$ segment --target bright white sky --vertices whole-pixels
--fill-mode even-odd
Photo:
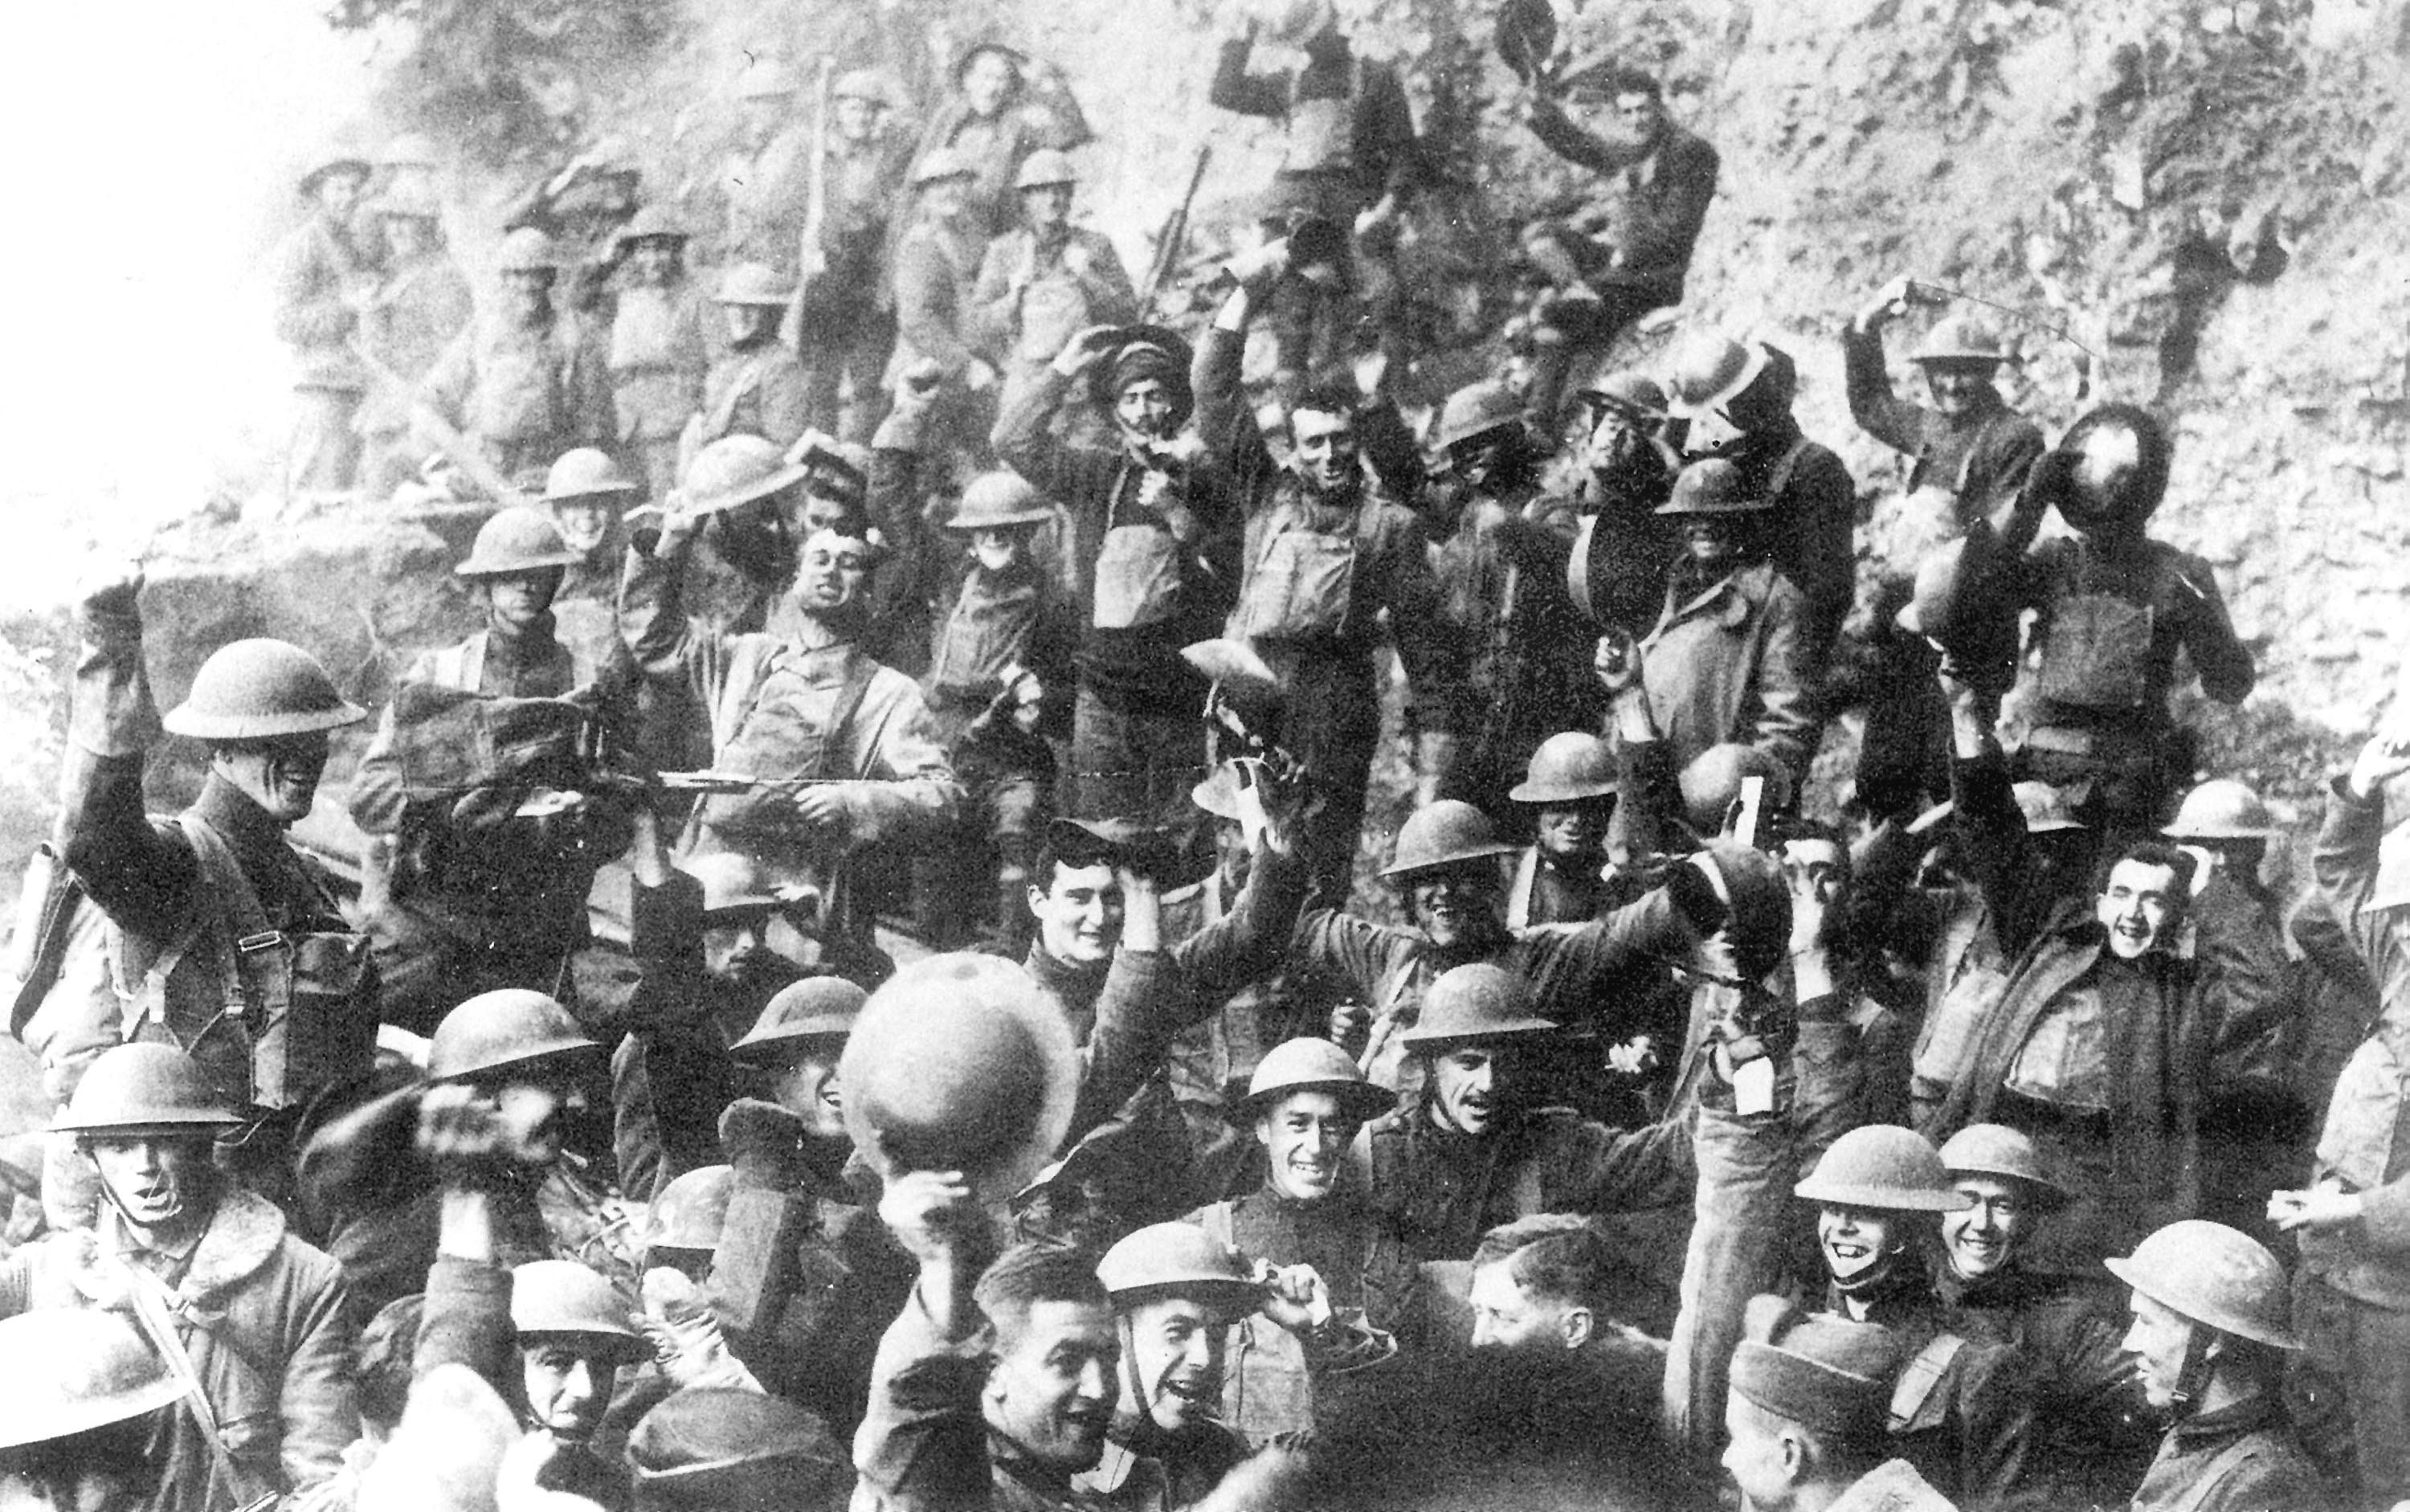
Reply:
[[[232,461],[275,450],[286,385],[285,355],[269,328],[267,255],[294,217],[293,182],[308,158],[356,113],[370,81],[369,45],[326,27],[320,0],[76,0],[16,7],[0,58],[0,138],[14,232],[0,243],[0,287],[8,353],[0,387],[0,483],[11,535],[0,557],[0,609],[59,602],[93,543],[122,550],[142,541],[153,521],[190,511]]]

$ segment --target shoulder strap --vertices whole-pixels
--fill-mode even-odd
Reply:
[[[809,775],[823,778],[839,776],[837,752],[880,666],[877,661],[856,649],[849,648],[846,676],[834,707],[827,734],[820,744],[816,771]]]
[[[1199,1225],[1207,1234],[1225,1246],[1235,1248],[1234,1227],[1234,1201],[1227,1199],[1213,1203],[1203,1209],[1199,1216]]]
[[[766,634],[749,634],[734,638],[712,709],[715,756],[732,742],[759,701],[777,643]]]
[[[1768,476],[1766,496],[1770,499],[1779,496],[1787,487],[1803,455],[1813,443],[1809,438],[1803,434],[1795,439],[1778,460]]]
[[[1889,1430],[1895,1434],[1937,1427],[1941,1415],[1936,1394],[1967,1343],[1961,1335],[1946,1332],[1934,1336],[1902,1370],[1895,1385],[1889,1406]]]

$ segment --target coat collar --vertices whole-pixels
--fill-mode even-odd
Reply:
[[[1669,582],[1667,606],[1658,630],[1685,619],[1710,615],[1726,630],[1739,630],[1752,613],[1753,601],[1765,595],[1775,568],[1770,561],[1762,560],[1739,565],[1687,601],[1677,602],[1674,589]]]
[[[208,1305],[260,1270],[279,1247],[287,1228],[283,1213],[264,1199],[240,1188],[228,1188],[221,1196],[216,1208],[195,1247],[181,1282],[174,1289],[183,1302]],[[115,1226],[123,1223],[111,1210],[107,1221]]]

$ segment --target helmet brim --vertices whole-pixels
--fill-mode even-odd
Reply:
[[[144,1111],[155,1116],[134,1115],[80,1121],[68,1116],[51,1126],[55,1131],[80,1134],[110,1134],[130,1137],[145,1134],[186,1135],[211,1135],[243,1127],[247,1120],[238,1114],[171,1109]]]
[[[1686,401],[1677,397],[1668,395],[1668,414],[1677,418],[1697,419],[1710,415],[1743,392],[1770,366],[1770,352],[1764,342],[1751,341],[1745,344],[1745,359],[1735,375],[1713,392],[1694,401]]]
[[[521,560],[511,562],[480,562],[474,557],[457,565],[454,570],[455,575],[472,579],[505,576],[577,565],[583,559],[579,553],[564,549],[559,552],[539,553]]]
[[[2285,1351],[2299,1352],[2306,1346],[2289,1328],[2267,1325],[2218,1310],[2218,1316],[2205,1316],[2196,1301],[2172,1297],[2131,1264],[2131,1257],[2107,1257],[2102,1263],[2120,1282],[2193,1322]]]
[[[1329,1094],[1339,1101],[1343,1115],[1365,1123],[1390,1111],[1396,1105],[1397,1094],[1368,1082],[1329,1080],[1286,1083],[1247,1094],[1236,1106],[1242,1121],[1250,1122],[1281,1098],[1302,1091]]]
[[[1403,880],[1420,873],[1445,869],[1464,863],[1513,855],[1519,848],[1510,843],[1495,842],[1488,844],[1463,848],[1438,856],[1418,859],[1407,865],[1393,865],[1378,874],[1385,880]]]
[[[1616,796],[1619,793],[1619,784],[1611,778],[1589,783],[1561,783],[1536,784],[1527,780],[1517,784],[1509,791],[1508,797],[1512,802],[1532,805],[1577,803]]]
[[[1953,1189],[1938,1188],[1906,1189],[1865,1186],[1843,1183],[1821,1183],[1811,1176],[1793,1186],[1793,1196],[1818,1204],[1872,1211],[1943,1213],[1960,1211],[1972,1205],[1972,1199]]]
[[[1503,1019],[1471,1028],[1427,1029],[1419,1025],[1401,1033],[1400,1043],[1418,1051],[1445,1049],[1449,1046],[1517,1039],[1535,1039],[1563,1035],[1565,1027],[1552,1021],[1527,1016]]]
[[[334,730],[368,720],[369,710],[341,699],[334,708],[270,714],[222,715],[195,710],[187,702],[169,711],[162,720],[165,730],[175,734],[210,741],[237,741],[258,740]]]

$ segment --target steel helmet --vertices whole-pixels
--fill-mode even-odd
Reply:
[[[1068,154],[1057,149],[1040,148],[1031,153],[1024,160],[1015,175],[1014,189],[1019,190],[1077,184],[1078,177]]]
[[[431,140],[423,133],[409,131],[398,134],[386,139],[374,154],[375,165],[384,167],[435,167],[441,160]]]
[[[2164,426],[2150,413],[2131,404],[2102,405],[2080,417],[2061,439],[2055,451],[2065,459],[2064,484],[2052,489],[2047,500],[2069,524],[2081,531],[2121,522],[2138,526],[2154,513],[2163,500],[2171,463],[2172,445]]]
[[[2052,1171],[2047,1156],[2029,1136],[2019,1130],[1996,1124],[1975,1124],[1961,1129],[1941,1145],[1939,1155],[1943,1165],[1953,1175],[1970,1174],[2013,1178],[2028,1185],[2051,1206],[2062,1205],[2074,1195]]]
[[[1463,442],[1491,431],[1522,425],[1526,411],[1521,396],[1507,385],[1493,381],[1484,381],[1462,387],[1450,396],[1442,408],[1430,436],[1430,444],[1442,452]]]
[[[1951,362],[1977,362],[1998,364],[2011,359],[1997,331],[1987,323],[1972,315],[1957,315],[1945,318],[1936,323],[1909,359],[1918,363]]]
[[[1258,1112],[1290,1093],[1308,1090],[1330,1093],[1338,1101],[1344,1115],[1362,1121],[1386,1112],[1396,1100],[1392,1092],[1371,1083],[1351,1056],[1330,1040],[1315,1037],[1302,1037],[1283,1041],[1265,1054],[1252,1075],[1242,1104],[1250,1112]]]
[[[507,575],[571,566],[582,559],[568,547],[550,515],[524,505],[501,509],[479,529],[470,556],[455,568],[456,574],[466,577]]]
[[[1078,1054],[1066,1015],[1045,999],[1027,970],[995,957],[955,952],[935,955],[902,968],[866,1001],[839,1062],[846,1125],[857,1149],[883,1170],[947,1170],[965,1171],[985,1190],[1018,1191],[1060,1145],[1068,1130],[1080,1077]]]
[[[943,529],[963,532],[1039,525],[1054,519],[1054,513],[1044,504],[1034,487],[1016,472],[1001,470],[982,473],[966,485],[951,516],[941,524]]]
[[[1508,792],[1511,802],[1536,805],[1576,803],[1611,796],[1619,792],[1614,753],[1602,738],[1583,731],[1561,731],[1541,743],[1528,762],[1526,778]]]
[[[843,1505],[853,1479],[847,1452],[817,1414],[755,1388],[695,1386],[675,1390],[643,1415],[628,1436],[624,1457],[632,1474],[635,1505],[650,1512],[720,1512],[734,1508],[819,1508]]]
[[[2216,1330],[2282,1350],[2302,1348],[2291,1327],[2291,1291],[2282,1266],[2263,1245],[2239,1230],[2208,1220],[2187,1219],[2170,1224],[2143,1239],[2129,1257],[2105,1258],[2104,1265],[2130,1287],[2192,1320]]]
[[[657,203],[649,203],[637,210],[628,222],[616,232],[615,241],[623,247],[642,240],[661,240],[683,242],[691,240],[691,232],[670,209]]]
[[[1751,981],[1762,980],[1784,960],[1792,926],[1792,905],[1789,885],[1778,862],[1765,852],[1730,841],[1717,841],[1699,853],[1716,867],[1730,901],[1730,917],[1724,927],[1743,976]]]
[[[752,61],[741,76],[737,89],[738,98],[771,98],[791,95],[799,92],[795,77],[782,62],[775,58],[763,57]]]
[[[899,91],[891,77],[879,68],[857,68],[836,76],[831,90],[833,99],[856,99],[878,105],[891,109],[898,108]]]
[[[558,271],[560,266],[560,258],[552,238],[538,227],[522,225],[510,231],[502,240],[497,266],[503,271]]]
[[[597,496],[633,495],[643,491],[643,485],[631,478],[608,454],[595,447],[579,447],[562,454],[549,468],[542,498],[547,502]]]
[[[1468,802],[1441,798],[1414,811],[1398,830],[1389,865],[1381,874],[1386,879],[1402,878],[1416,872],[1509,854],[1517,848],[1500,840],[1488,817]]]
[[[842,1040],[850,1034],[868,996],[858,984],[835,976],[815,976],[790,983],[771,997],[748,1033],[729,1047],[729,1055],[739,1062],[769,1063],[813,1041]]]
[[[1757,512],[1772,507],[1771,498],[1747,490],[1737,466],[1721,458],[1708,458],[1688,463],[1676,477],[1669,500],[1652,512],[1662,516],[1738,514]]]
[[[782,903],[753,857],[735,851],[709,851],[690,856],[678,864],[678,868],[702,885],[702,909],[705,915],[780,908]]]
[[[926,153],[913,168],[909,176],[908,185],[915,189],[948,179],[976,177],[976,171],[971,164],[950,148],[938,147]]]
[[[1520,976],[1490,963],[1477,962],[1454,967],[1437,977],[1424,991],[1416,1025],[1402,1033],[1401,1041],[1418,1053],[1436,1053],[1447,1047],[1467,1042],[1556,1036],[1560,1025],[1537,1013],[1532,986]]]
[[[365,180],[370,176],[373,167],[362,158],[346,155],[328,158],[318,163],[303,175],[299,184],[300,193],[305,196],[314,195],[320,183],[328,177],[340,173]]]
[[[155,1350],[117,1313],[84,1307],[40,1308],[0,1320],[0,1347],[11,1367],[0,1375],[0,1448],[12,1448],[63,1439],[137,1418],[176,1403],[185,1394]]]
[[[797,292],[791,284],[767,266],[757,262],[743,262],[732,267],[721,276],[713,299],[719,304],[771,308],[782,308],[791,303]]]
[[[512,1272],[511,1320],[522,1343],[532,1336],[563,1335],[602,1342],[624,1364],[650,1357],[650,1345],[630,1322],[627,1308],[605,1277],[583,1264],[568,1259],[544,1259],[518,1265]]]
[[[428,1073],[437,1081],[452,1081],[556,1056],[601,1052],[602,1047],[587,1035],[568,1010],[554,998],[530,989],[508,988],[486,992],[467,999],[443,1016],[430,1039]]]
[[[1715,412],[1746,390],[1767,367],[1771,356],[1764,343],[1753,342],[1744,343],[1720,332],[1703,331],[1689,339],[1677,352],[1665,385],[1672,414],[1697,419]]]
[[[1792,782],[1790,771],[1778,758],[1756,747],[1728,741],[1710,747],[1684,767],[1677,779],[1687,816],[1694,831],[1705,836],[1720,833],[1732,805],[1741,797],[1743,779],[1753,775],[1765,779],[1764,805],[1769,808],[1781,808],[1789,804]]]
[[[684,490],[692,511],[709,513],[734,507],[775,494],[804,480],[809,469],[787,461],[777,443],[751,434],[732,434],[711,443],[698,453],[687,471]]]
[[[2217,778],[2201,783],[2185,797],[2172,822],[2162,833],[2176,839],[2270,839],[2277,834],[2277,826],[2266,804],[2253,789],[2238,780]]]
[[[647,1207],[646,1214],[646,1244],[647,1249],[675,1248],[711,1252],[718,1245],[733,1190],[733,1168],[720,1163],[686,1171],[670,1182]]]
[[[1196,1301],[1214,1312],[1240,1315],[1253,1311],[1264,1296],[1263,1287],[1252,1277],[1238,1252],[1197,1225],[1174,1221],[1150,1225],[1125,1235],[1105,1252],[1096,1271],[1118,1310],[1158,1298],[1178,1297]]]
[[[216,1098],[194,1057],[173,1045],[136,1041],[109,1049],[91,1063],[53,1128],[79,1133],[154,1131],[208,1134],[240,1126],[244,1120]]]
[[[1667,413],[1664,390],[1656,381],[1638,371],[1626,370],[1607,375],[1594,387],[1579,390],[1577,398],[1593,406],[1616,409],[1634,417],[1653,420],[1663,418]]]
[[[1226,760],[1216,763],[1202,779],[1191,788],[1190,800],[1198,809],[1218,819],[1235,822],[1241,821],[1243,817],[1240,804],[1241,781],[1234,761]]]
[[[1794,1195],[1822,1205],[1891,1212],[1951,1212],[1971,1205],[1968,1199],[1954,1190],[1941,1156],[1929,1141],[1910,1129],[1892,1125],[1868,1125],[1844,1133],[1829,1146],[1808,1176],[1794,1185]]]
[[[336,729],[366,720],[368,711],[343,698],[321,662],[305,651],[281,639],[256,638],[232,642],[212,652],[198,670],[184,700],[164,718],[165,728],[172,733],[210,741],[251,741]]]

